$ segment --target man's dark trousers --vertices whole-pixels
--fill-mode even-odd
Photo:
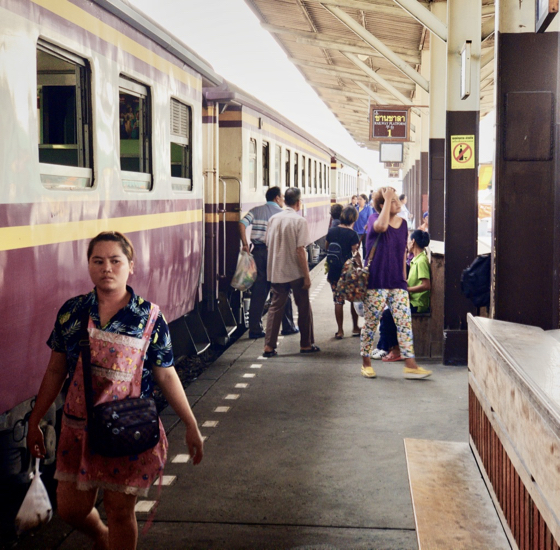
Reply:
[[[265,303],[269,293],[271,285],[267,278],[267,260],[268,254],[266,245],[256,244],[253,249],[252,252],[257,268],[257,278],[251,289],[251,300],[249,314],[249,332],[255,334],[263,332],[262,317]],[[296,327],[293,321],[292,300],[289,296],[286,304],[282,321],[282,331],[294,332]]]

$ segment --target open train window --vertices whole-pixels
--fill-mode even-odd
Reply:
[[[285,175],[286,179],[285,183],[286,187],[290,187],[290,150],[286,149],[286,154],[285,171]]]
[[[249,184],[251,189],[256,190],[257,186],[257,143],[256,139],[251,138],[249,142]]]
[[[77,189],[91,187],[93,182],[91,139],[91,99],[90,90],[91,72],[87,61],[58,47],[39,40],[37,46],[37,99],[39,140],[38,149],[42,184],[49,188]]]
[[[302,155],[302,172],[301,176],[302,188],[304,191],[305,193],[306,179],[306,159],[304,155]]]
[[[318,177],[319,175],[319,192],[321,192],[322,194],[323,188],[323,184],[322,169],[322,165],[323,164],[319,163],[318,168],[319,172]]]
[[[191,107],[175,99],[171,98],[170,103],[170,160],[171,166],[172,188],[175,191],[192,191],[192,149],[191,145],[192,125],[192,112]]]
[[[314,191],[316,195],[318,190],[317,183],[318,185],[317,170],[317,162],[315,159],[314,164]]]
[[[299,157],[298,153],[294,153],[294,187],[299,187],[299,177],[298,179],[299,171]]]
[[[151,154],[150,104],[149,89],[144,85],[121,76],[119,80],[119,120],[121,177],[123,186],[127,189],[139,191],[150,191],[152,186],[151,169]]]
[[[262,165],[263,187],[269,187],[270,183],[270,147],[268,141],[262,141]]]
[[[312,164],[312,160],[310,157],[308,160],[308,171],[307,175],[308,179],[307,184],[310,194],[312,190],[311,187],[311,182]]]
[[[275,148],[275,185],[281,187],[281,165],[282,149],[280,145],[276,145]]]

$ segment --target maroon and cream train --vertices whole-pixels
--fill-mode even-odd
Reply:
[[[326,234],[330,201],[340,196],[346,201],[365,181],[357,168],[253,98],[227,84],[203,59],[123,0],[0,0],[0,304],[1,310],[0,337],[0,477],[15,476],[27,468],[24,445],[25,422],[48,361],[49,351],[45,344],[60,306],[67,298],[90,290],[85,250],[89,239],[102,230],[121,230],[131,237],[138,253],[131,284],[138,293],[159,304],[171,324],[174,350],[179,355],[201,352],[213,338],[223,344],[240,319],[232,314],[230,299],[239,306],[243,301],[228,290],[239,247],[236,223],[249,207],[263,202],[267,185],[300,186],[314,242]],[[53,456],[55,430],[45,425],[51,444],[49,458]]]

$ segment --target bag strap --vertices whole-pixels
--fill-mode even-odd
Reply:
[[[91,361],[91,354],[88,329],[90,309],[88,308],[83,311],[80,330],[80,339],[79,343],[81,351],[84,387],[86,407],[89,422],[93,415],[93,391],[92,384]]]
[[[371,264],[372,261],[375,254],[376,248],[382,233],[379,233],[370,251],[367,261],[366,266]]]

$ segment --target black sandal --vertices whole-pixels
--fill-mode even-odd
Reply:
[[[310,349],[300,349],[300,353],[307,354],[307,353],[311,353],[320,352],[321,351],[319,347],[314,345],[312,345]]]
[[[270,358],[275,356],[278,354],[276,350],[271,350],[273,351],[264,351],[263,353],[263,357],[268,358]]]

